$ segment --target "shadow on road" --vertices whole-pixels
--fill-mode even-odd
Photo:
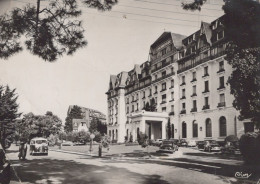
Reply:
[[[22,182],[35,183],[57,183],[70,184],[74,183],[81,184],[91,183],[100,184],[109,184],[122,183],[126,184],[131,183],[156,184],[168,184],[168,182],[161,179],[161,176],[157,175],[142,175],[137,173],[131,172],[127,169],[108,166],[102,166],[83,164],[72,161],[61,160],[51,159],[36,159],[32,160],[27,160],[22,162],[17,160],[11,161]],[[12,175],[13,181],[18,181],[13,173]]]
[[[236,160],[242,160],[242,156],[240,155],[225,154],[219,153],[210,153],[212,154],[201,152],[188,152],[186,153],[185,153],[182,155],[193,156],[206,157],[210,157],[222,159],[227,159],[231,160],[229,159]]]

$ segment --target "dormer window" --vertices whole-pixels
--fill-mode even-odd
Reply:
[[[191,52],[191,53],[195,52],[196,48],[196,45],[194,45],[193,47],[192,45]]]
[[[188,43],[191,43],[193,39],[193,36],[188,38]]]
[[[221,31],[217,33],[217,40],[222,39],[224,36],[224,31]]]
[[[183,51],[179,53],[179,55],[180,59],[184,57],[184,51]]]

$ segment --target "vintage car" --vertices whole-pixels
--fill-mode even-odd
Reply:
[[[175,152],[175,148],[171,145],[166,144],[168,145],[161,145],[159,150],[156,152],[161,153],[171,153],[171,154]]]
[[[179,148],[177,144],[177,142],[172,139],[168,139],[170,140],[164,140],[162,141],[162,145],[160,146],[163,146],[168,145],[173,147],[174,151],[178,151],[178,147]]]
[[[178,146],[181,147],[187,147],[188,145],[187,141],[184,139],[180,139],[179,144]]]
[[[204,151],[209,151],[207,152],[216,151],[220,151],[220,149],[221,151],[220,146],[217,141],[213,140],[206,140],[204,146]]]
[[[195,140],[189,140],[188,143],[188,147],[195,147],[197,144]]]
[[[48,155],[48,143],[47,139],[43,138],[33,138],[32,140],[31,138],[30,145],[30,153],[31,155],[40,154]]]

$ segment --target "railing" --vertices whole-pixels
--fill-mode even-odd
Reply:
[[[219,90],[225,89],[225,86],[220,86],[220,87],[216,89]]]
[[[181,110],[180,114],[186,114],[186,110]]]
[[[197,95],[198,94],[194,93],[190,96],[192,97],[197,96]]]
[[[153,73],[169,65],[173,63],[173,61],[173,60],[166,63],[164,63],[160,66],[155,68],[156,69],[151,70],[151,73]]]
[[[217,104],[219,105],[216,107],[225,107],[226,105],[226,103],[225,102],[221,102]]]
[[[210,51],[210,55],[193,63],[190,65],[182,68],[177,71],[177,74],[181,73],[192,68],[196,67],[196,66],[206,62],[210,60],[212,60],[221,56],[225,55],[225,50],[221,51],[220,50],[217,54],[213,55],[212,56]],[[182,58],[177,62],[180,62],[187,59],[187,60],[190,59],[191,56],[187,56],[187,57]],[[200,55],[195,55],[198,56]]]
[[[174,111],[173,111],[169,113],[169,116],[171,116],[175,115]]]
[[[174,50],[170,50],[172,51],[169,51],[165,54],[156,58],[151,60],[153,63],[158,62],[160,60],[166,59],[167,57],[174,53]]]
[[[204,105],[202,109],[203,110],[210,109],[210,106],[208,105]]]
[[[170,73],[165,75],[161,77],[156,79],[153,81],[151,82],[154,83],[164,79],[169,77],[176,74],[174,73],[176,72],[172,72]]]
[[[197,112],[197,108],[195,107],[196,108],[192,108],[190,112]]]

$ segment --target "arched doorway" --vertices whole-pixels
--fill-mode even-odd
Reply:
[[[226,118],[223,116],[221,116],[219,120],[219,133],[220,137],[227,136],[227,131]]]
[[[210,118],[207,118],[206,121],[206,137],[212,137],[212,123]]]
[[[185,122],[183,122],[182,125],[182,138],[187,138],[187,126]]]
[[[198,124],[195,119],[192,124],[193,130],[193,137],[196,138],[198,137]]]

